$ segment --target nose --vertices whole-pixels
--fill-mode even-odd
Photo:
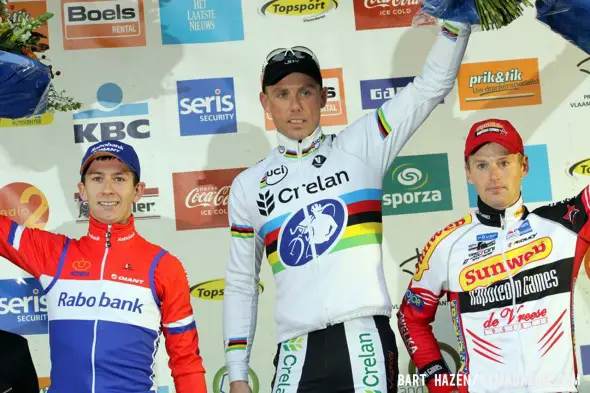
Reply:
[[[500,179],[500,168],[496,165],[492,165],[491,167],[490,176],[492,180],[496,180]]]
[[[114,190],[112,180],[106,179],[103,182],[103,186],[102,193],[105,194],[112,194]]]
[[[300,111],[302,107],[301,105],[300,98],[298,94],[294,94],[293,96],[292,94],[291,103],[290,101],[291,110],[295,112]]]

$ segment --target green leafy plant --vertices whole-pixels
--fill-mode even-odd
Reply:
[[[478,16],[480,17],[481,25],[483,30],[499,29],[500,28],[506,26],[522,15],[524,6],[532,7],[533,5],[527,0],[474,0]]]
[[[40,41],[48,37],[34,30],[44,25],[53,17],[54,13],[45,13],[37,17],[32,17],[24,10],[11,11],[15,7],[7,4],[7,0],[0,0],[0,50],[25,56],[38,61],[47,66],[51,73],[52,82],[49,89],[48,96],[47,110],[51,112],[60,111],[64,112],[79,109],[82,104],[67,96],[65,90],[56,91],[53,81],[55,77],[61,75],[60,71],[54,72],[52,65],[45,64],[48,60],[47,56],[42,54],[49,49],[49,45]],[[37,56],[38,53],[42,55]]]

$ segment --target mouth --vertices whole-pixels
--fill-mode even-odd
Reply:
[[[103,207],[113,207],[118,205],[119,203],[120,202],[112,201],[101,201],[103,202],[98,202],[99,205]]]
[[[290,124],[301,125],[305,123],[305,120],[297,119],[292,119],[287,122]]]
[[[488,191],[494,192],[498,192],[504,189],[504,187],[502,186],[490,186],[492,187],[488,187]]]

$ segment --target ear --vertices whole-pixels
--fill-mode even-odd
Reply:
[[[266,93],[262,92],[260,92],[259,97],[260,102],[265,111],[265,112],[270,114],[269,101],[269,99]]]
[[[321,108],[323,109],[325,106],[327,102],[327,87],[325,87],[321,89]]]
[[[528,156],[524,155],[522,163],[522,167],[523,173],[522,178],[523,178],[528,174],[529,170],[529,165]]]
[[[79,182],[77,186],[78,186],[79,193],[81,201],[88,201],[86,189],[84,184],[85,183]]]
[[[145,188],[146,186],[144,182],[139,182],[135,187],[135,192],[136,194],[134,198],[134,202],[138,202],[142,197],[145,191]]]
[[[473,180],[472,179],[469,167],[468,160],[465,163],[465,170],[467,179],[470,184],[474,184]]]

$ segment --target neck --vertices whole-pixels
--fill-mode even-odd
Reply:
[[[284,156],[288,158],[302,158],[316,151],[320,146],[324,138],[324,135],[320,126],[318,126],[310,135],[300,140],[294,140],[279,132],[277,132],[278,148],[279,152]]]
[[[91,215],[89,222],[88,237],[97,241],[106,240],[107,234],[113,244],[117,244],[135,238],[136,233],[134,225],[134,218],[131,214],[126,220],[119,222],[110,224],[98,221]]]
[[[487,225],[501,227],[503,222],[504,222],[505,227],[509,227],[516,221],[526,218],[528,211],[523,204],[522,194],[519,198],[510,205],[502,209],[497,209],[487,204],[479,197],[477,203],[478,209],[476,213],[481,222]]]

